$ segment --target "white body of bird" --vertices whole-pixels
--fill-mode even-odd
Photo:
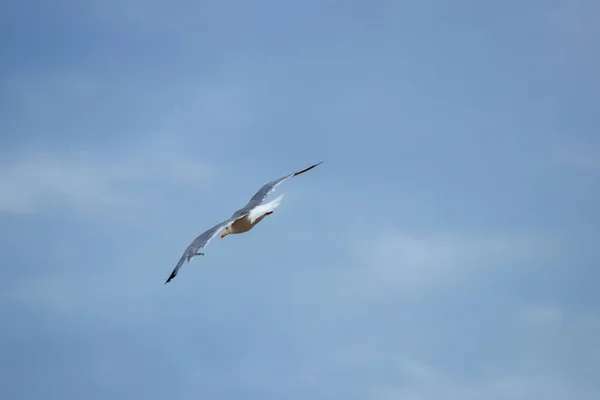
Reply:
[[[283,193],[279,197],[269,202],[256,207],[252,209],[249,215],[243,218],[237,219],[227,226],[222,236],[223,237],[229,234],[237,234],[247,232],[259,223],[265,216],[272,214],[274,210],[280,206],[283,197]]]

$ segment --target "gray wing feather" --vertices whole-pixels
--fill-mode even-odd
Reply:
[[[170,282],[178,273],[179,270],[186,260],[189,262],[196,254],[200,250],[209,244],[209,243],[228,223],[232,221],[232,219],[229,219],[218,224],[196,237],[185,250],[182,256],[169,277],[165,283],[166,284]]]
[[[296,172],[295,172],[272,181],[262,186],[256,194],[251,198],[246,206],[239,211],[246,209],[250,209],[262,203],[269,194],[279,185],[288,179],[301,174],[317,166],[323,162],[323,161]]]

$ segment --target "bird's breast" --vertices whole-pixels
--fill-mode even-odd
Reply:
[[[262,215],[255,220],[252,224],[249,216],[244,217],[237,220],[231,225],[230,233],[235,234],[243,233],[248,231],[261,221],[266,215]]]

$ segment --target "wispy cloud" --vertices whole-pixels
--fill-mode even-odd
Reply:
[[[551,306],[532,306],[534,305],[525,307],[522,311],[522,316],[525,323],[536,325],[549,326],[560,324],[564,318],[564,313],[560,308]]]
[[[511,234],[485,235],[451,234],[414,235],[403,233],[391,232],[377,238],[365,253],[363,263],[371,276],[377,277],[378,281],[387,285],[409,288],[417,288],[427,284],[436,284],[453,278],[466,272],[475,272],[479,270],[511,265],[522,262],[538,255],[537,250],[541,249],[547,238],[530,234],[515,233]]]
[[[600,169],[600,152],[594,146],[586,147],[587,148],[581,147],[571,146],[569,147],[564,147],[555,152],[557,161],[562,164],[586,170],[596,171]]]
[[[106,211],[115,212],[132,211],[160,201],[164,198],[166,190],[173,186],[198,188],[205,184],[215,171],[208,164],[194,160],[165,140],[157,139],[124,152],[120,155],[108,155],[94,150],[58,152],[39,150],[30,150],[13,156],[0,167],[0,212],[20,214],[30,214],[59,209],[92,214],[102,213]]]
[[[497,372],[480,379],[458,379],[450,372],[416,359],[404,358],[398,365],[398,374],[402,376],[405,384],[395,387],[379,388],[373,391],[370,397],[382,400],[406,399],[413,400],[456,399],[455,398],[472,400],[481,399],[502,400],[506,399],[523,400],[537,397],[552,400],[590,400],[594,397],[591,390],[582,388],[574,382],[559,375],[538,374],[534,371],[524,374],[516,374],[509,371]]]
[[[534,398],[542,398],[550,400],[590,400],[594,398],[591,394],[585,392],[576,386],[567,382],[562,382],[558,379],[549,377],[527,376],[506,376],[473,383],[442,379],[418,383],[413,388],[392,388],[376,391],[371,398],[382,400],[394,400],[398,399],[415,400],[463,399],[468,400],[488,399],[493,400],[524,400]]]
[[[592,336],[600,332],[600,314],[598,310],[591,310],[569,309],[562,306],[554,305],[538,305],[534,304],[524,306],[518,315],[518,320],[525,328],[554,333],[561,331],[568,337],[587,335]]]

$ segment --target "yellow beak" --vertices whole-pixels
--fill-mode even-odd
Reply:
[[[227,235],[228,235],[229,232],[226,230],[221,234],[221,238],[223,238]]]

